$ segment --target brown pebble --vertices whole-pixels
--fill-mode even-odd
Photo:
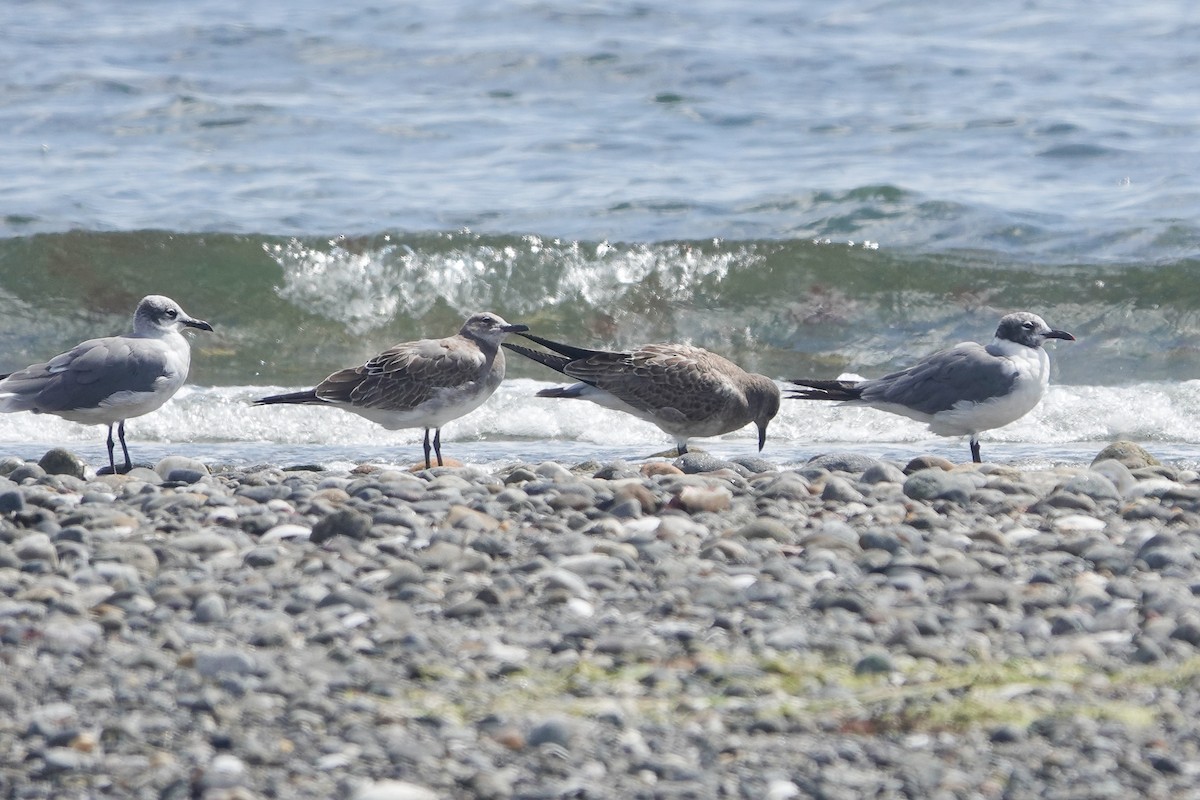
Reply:
[[[442,466],[446,467],[459,468],[464,467],[464,462],[453,458],[443,457],[443,463],[439,466],[435,457],[432,461],[433,467]],[[409,466],[408,471],[414,473],[419,472],[426,469],[426,464],[423,459]]]
[[[312,498],[313,502],[322,501],[336,507],[338,507],[349,501],[350,495],[341,488],[331,487],[315,492]]]
[[[684,474],[681,470],[668,462],[660,461],[654,461],[642,465],[640,471],[643,476],[652,477],[662,475],[680,475]]]
[[[717,512],[730,509],[732,505],[732,492],[725,488],[705,488],[694,486],[684,486],[672,500],[672,504],[690,513],[703,512]]]
[[[955,466],[952,462],[946,459],[934,456],[925,455],[914,458],[905,466],[903,471],[906,475],[914,473],[923,469],[932,468],[938,468],[947,471],[953,470]]]

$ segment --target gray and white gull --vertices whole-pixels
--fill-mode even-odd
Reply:
[[[110,469],[115,473],[113,428],[116,424],[127,473],[132,466],[124,432],[125,420],[157,410],[178,391],[187,378],[190,366],[189,340],[180,333],[185,326],[212,332],[210,323],[190,317],[175,301],[160,295],[150,295],[140,300],[133,318],[132,334],[88,340],[46,362],[32,365],[0,378],[0,412],[26,411],[51,414],[82,424],[106,424],[108,428],[107,446]]]
[[[580,348],[526,333],[522,336],[555,352],[548,353],[506,342],[504,346],[580,382],[572,385],[541,390],[535,396],[583,399],[649,421],[674,438],[679,455],[686,453],[689,438],[721,435],[754,423],[758,429],[758,449],[763,450],[768,425],[780,408],[780,391],[774,381],[764,375],[749,373],[727,359],[702,348],[680,344],[649,344],[630,351],[605,351]]]
[[[1050,358],[1042,346],[1047,339],[1076,340],[1072,334],[1050,328],[1040,316],[1027,312],[1015,312],[1002,317],[993,340],[986,346],[970,341],[926,356],[910,367],[876,379],[859,381],[797,379],[790,382],[802,387],[787,398],[841,401],[891,412],[927,423],[933,433],[944,436],[969,436],[972,461],[981,462],[979,433],[1009,424],[1031,411],[1043,397],[1049,384]]]
[[[350,411],[391,430],[406,428],[425,428],[424,451],[426,468],[432,467],[430,431],[434,431],[432,446],[439,466],[444,464],[440,447],[440,431],[443,425],[476,409],[494,393],[505,376],[505,357],[498,345],[508,333],[526,331],[528,326],[508,323],[495,313],[485,312],[470,316],[456,335],[439,339],[425,339],[398,344],[378,354],[362,365],[332,373],[313,389],[261,398],[254,405],[287,404],[326,405]]]

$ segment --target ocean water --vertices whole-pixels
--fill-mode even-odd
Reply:
[[[1173,462],[1200,463],[1200,188],[1199,11],[1188,3],[1034,2],[956,7],[927,2],[683,2],[390,4],[198,0],[190,4],[11,1],[0,14],[0,373],[49,357],[84,338],[121,332],[142,294],[167,293],[217,329],[195,337],[191,384],[166,408],[127,424],[135,458],[181,451],[223,463],[410,462],[420,455],[420,431],[387,432],[334,409],[251,408],[249,400],[274,390],[305,387],[398,341],[453,333],[467,314],[488,308],[550,337],[603,348],[666,340],[695,342],[776,378],[880,374],[958,340],[988,341],[1002,313],[1029,308],[1079,338],[1053,348],[1053,389],[1032,415],[984,438],[984,457],[1031,466],[1084,462],[1112,438],[1133,438]],[[655,428],[592,406],[531,398],[553,375],[513,356],[507,382],[485,407],[443,430],[444,453],[473,462],[639,458],[670,446]],[[839,448],[904,460],[923,452],[964,459],[967,445],[884,413],[786,401],[764,454],[784,465]],[[27,414],[0,415],[0,450],[33,456],[60,442],[102,462],[103,430]],[[700,445],[727,456],[754,451],[749,429]]]

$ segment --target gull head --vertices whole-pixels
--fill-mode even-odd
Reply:
[[[143,336],[181,330],[184,326],[212,332],[212,327],[208,322],[191,317],[172,299],[159,295],[148,295],[140,301],[134,315],[134,333]]]
[[[781,396],[780,391],[776,383],[765,375],[751,374],[749,383],[745,391],[749,411],[758,430],[758,448],[761,452],[765,445],[767,428],[768,424],[777,414],[780,408]]]
[[[529,330],[528,326],[523,324],[510,324],[498,315],[491,312],[481,312],[473,315],[466,320],[459,333],[466,337],[496,345],[509,333],[517,333]]]
[[[997,339],[1010,341],[1032,348],[1041,347],[1045,340],[1053,338],[1074,341],[1075,337],[1067,332],[1050,328],[1040,316],[1029,312],[1017,312],[1006,315],[1001,319],[995,335]]]

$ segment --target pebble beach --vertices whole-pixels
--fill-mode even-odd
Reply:
[[[786,471],[759,457],[725,461],[697,451],[671,461],[515,465],[494,473],[466,465],[413,471],[365,465],[346,472],[304,466],[223,468],[176,456],[120,476],[100,475],[66,450],[52,450],[39,462],[0,458],[0,796],[7,798],[515,798],[1175,798],[1200,796],[1200,563],[1200,473],[1160,464],[1135,445],[1107,448],[1091,466],[1022,471],[1000,465],[955,465],[931,457],[900,464],[833,452]]]

